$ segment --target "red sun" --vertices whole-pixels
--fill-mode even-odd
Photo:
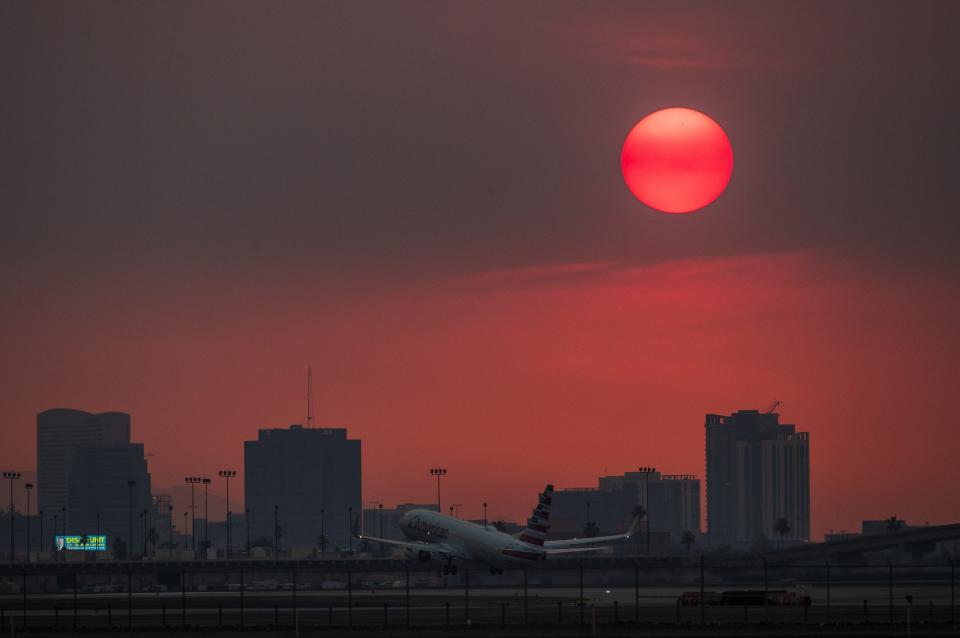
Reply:
[[[622,149],[621,166],[624,179],[631,192],[645,204],[660,211],[671,213],[686,213],[702,208],[716,199],[726,188],[733,170],[733,150],[727,135],[713,119],[698,111],[685,108],[669,108],[654,112],[640,120],[628,134]]]

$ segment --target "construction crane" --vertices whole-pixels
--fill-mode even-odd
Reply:
[[[768,408],[765,412],[765,414],[772,414],[775,410],[783,405],[782,401],[778,400],[774,400],[774,401]]]

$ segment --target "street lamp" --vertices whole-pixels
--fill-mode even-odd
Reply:
[[[140,523],[141,541],[141,560],[143,560],[145,556],[146,536],[146,515],[146,509],[139,512]]]
[[[649,498],[649,486],[650,474],[657,470],[653,467],[639,467],[639,471],[644,474],[645,480],[645,507],[646,529],[646,553],[648,557],[650,554],[650,535],[651,531],[650,526],[650,516],[651,510]]]
[[[208,502],[208,486],[213,481],[209,478],[203,477],[201,481],[204,487],[204,557],[206,558],[207,553],[209,550],[209,540],[208,531],[209,525]]]
[[[186,552],[188,548],[187,545],[187,531],[188,515],[188,511],[185,510],[183,516],[184,514],[184,552]]]
[[[383,502],[375,500],[372,500],[368,502],[372,505],[377,506],[379,512],[378,517],[379,537],[383,539]],[[381,557],[383,554],[383,543],[378,543],[378,553]]]
[[[27,502],[26,516],[27,518],[26,522],[27,528],[27,562],[31,562],[30,553],[30,512],[31,492],[34,485],[28,482],[25,486]]]
[[[9,506],[10,518],[10,563],[14,562],[15,553],[14,536],[15,531],[14,524],[13,481],[20,479],[22,473],[11,471],[4,471],[2,474],[4,478],[10,480],[10,502]]]
[[[202,478],[190,476],[192,477],[185,477],[185,483],[189,484],[191,488],[191,504],[190,509],[191,515],[190,538],[191,550],[195,552],[195,508],[194,485],[201,482]]]
[[[447,469],[443,468],[431,468],[429,471],[431,475],[436,476],[437,480],[437,502],[438,512],[442,512],[441,504],[440,491],[440,478],[447,474]]]
[[[128,558],[132,556],[133,546],[133,489],[136,484],[136,480],[128,480],[127,484],[129,489],[129,535]]]
[[[228,559],[231,557],[232,547],[232,515],[230,507],[229,492],[229,480],[237,475],[235,470],[219,470],[219,476],[225,479],[226,485],[226,534],[227,546],[226,555]]]

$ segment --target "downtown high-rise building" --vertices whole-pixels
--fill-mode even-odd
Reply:
[[[151,529],[156,533],[158,524],[151,501],[151,480],[142,443],[120,443],[81,447],[76,450],[69,475],[67,507],[69,513],[67,534],[105,535],[108,549],[116,556],[138,556],[147,552]],[[118,551],[123,546],[125,552]]]
[[[244,442],[244,494],[252,542],[266,538],[270,545],[278,544],[283,548],[311,548],[317,546],[321,532],[328,538],[327,550],[344,549],[352,544],[351,531],[355,526],[359,531],[359,521],[362,514],[361,481],[361,440],[347,438],[347,430],[340,428],[304,428],[297,424],[288,428],[260,429],[257,440]]]
[[[809,433],[796,431],[795,425],[779,423],[779,415],[775,413],[762,413],[756,410],[742,410],[727,416],[707,413],[705,425],[707,497],[707,524],[710,541],[713,545],[747,545],[766,539],[779,541],[780,535],[776,530],[779,519],[785,519],[790,530],[782,538],[788,541],[810,540],[810,476]]]
[[[51,519],[55,515],[60,517],[58,526],[62,526],[66,515],[68,525],[72,511],[68,506],[68,501],[71,470],[78,450],[100,445],[121,445],[130,443],[130,414],[118,412],[110,412],[95,414],[73,409],[55,408],[37,414],[37,475],[38,511],[44,512],[45,517]]]
[[[686,531],[696,535],[700,535],[700,481],[696,476],[687,474],[665,474],[652,467],[644,467],[636,471],[626,472],[622,475],[616,475],[600,477],[599,484],[602,491],[619,489],[626,485],[636,486],[637,504],[646,512],[641,527],[644,531],[648,525],[651,532],[669,534],[671,543],[676,545]]]

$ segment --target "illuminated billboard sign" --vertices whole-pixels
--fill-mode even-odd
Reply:
[[[55,547],[56,551],[68,550],[77,551],[106,551],[106,535],[57,535],[55,538]]]

